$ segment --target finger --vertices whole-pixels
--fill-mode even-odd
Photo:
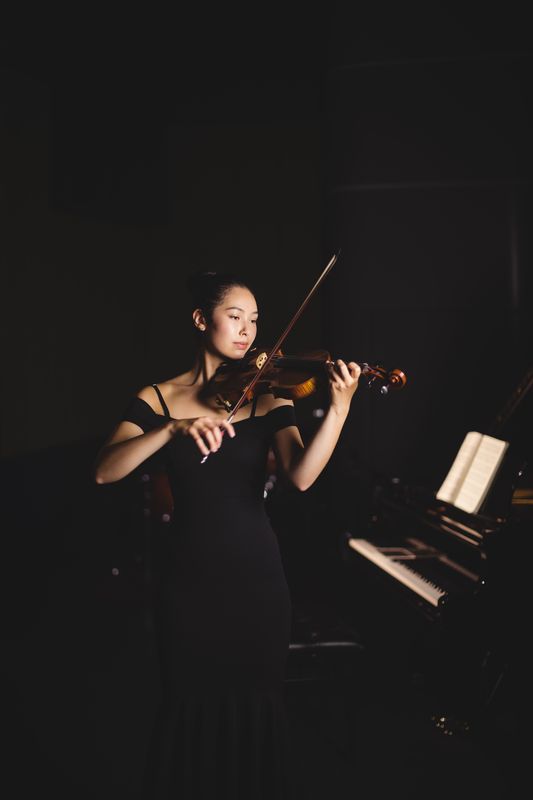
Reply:
[[[337,361],[337,368],[340,376],[343,380],[350,379],[351,377],[350,373],[346,364],[343,360],[339,359]]]
[[[212,434],[216,443],[217,448],[221,447],[222,441],[222,432],[218,423],[209,423],[210,431]]]
[[[340,388],[344,387],[344,382],[347,377],[349,377],[349,373],[346,371],[345,365],[343,361],[339,359],[335,363],[332,368],[330,374],[330,378],[335,385]],[[342,371],[344,366],[344,372]]]
[[[202,431],[202,435],[204,439],[207,443],[209,447],[211,452],[216,452],[219,447],[214,430],[209,429],[208,427],[204,427],[204,430]]]
[[[231,438],[234,438],[236,434],[233,425],[229,422],[225,420],[221,423],[221,428],[222,428],[228,432]]]
[[[344,383],[338,372],[334,368],[330,374],[330,384],[335,387],[340,388],[344,387]]]
[[[222,434],[220,430],[219,423],[214,420],[210,417],[204,417],[202,418],[198,418],[195,426],[201,435],[209,442],[210,446],[214,443],[217,448],[222,444]]]
[[[192,437],[203,455],[207,456],[210,452],[208,448],[205,444],[198,432],[192,428],[190,428],[189,433]]]
[[[361,368],[357,363],[352,361],[347,364],[343,361],[341,366],[343,377],[348,378],[350,385],[353,381],[357,381],[361,373]]]
[[[359,377],[361,373],[361,368],[357,363],[352,361],[347,364],[343,361],[339,361],[342,377],[346,386],[351,387],[358,382]]]
[[[345,386],[344,382],[339,379],[336,379],[331,383],[331,387],[333,391],[342,391],[345,387]]]
[[[204,445],[208,447],[208,452],[213,452],[218,449],[214,435],[207,424],[205,419],[197,420],[191,427],[191,433],[196,434],[200,437],[204,444]]]
[[[353,379],[357,381],[359,378],[361,374],[361,369],[360,365],[353,361],[348,364],[349,371]]]

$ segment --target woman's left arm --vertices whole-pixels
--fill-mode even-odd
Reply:
[[[274,450],[285,475],[301,491],[307,490],[316,480],[327,464],[334,450],[349,412],[351,401],[356,390],[361,371],[360,367],[354,362],[346,363],[338,359],[330,371],[329,383],[330,391],[330,404],[321,424],[308,444],[304,448],[298,429],[291,427],[282,429],[275,434]]]

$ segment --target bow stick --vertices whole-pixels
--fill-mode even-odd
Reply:
[[[332,268],[336,262],[341,251],[339,250],[330,260],[303,301],[298,309],[291,319],[283,332],[250,382],[245,388],[226,420],[227,422],[231,422],[237,412],[247,399],[250,392],[260,379],[262,375],[269,365],[272,359],[303,312],[313,295]],[[209,453],[203,457],[201,464],[207,460]]]

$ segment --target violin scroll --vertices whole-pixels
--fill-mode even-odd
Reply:
[[[368,378],[367,387],[371,388],[378,379],[384,382],[379,390],[382,395],[387,395],[390,389],[400,389],[405,386],[407,379],[405,373],[399,369],[395,369],[388,371],[383,366],[372,366],[365,362],[360,364],[362,374]]]

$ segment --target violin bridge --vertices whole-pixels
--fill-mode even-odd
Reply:
[[[267,359],[268,356],[266,352],[262,352],[257,358],[255,364],[256,362],[256,368],[261,369]]]

